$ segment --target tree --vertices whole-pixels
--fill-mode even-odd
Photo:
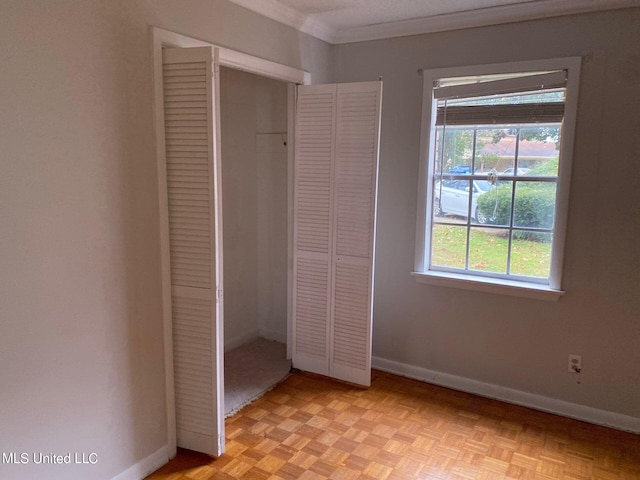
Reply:
[[[473,130],[463,129],[443,129],[439,128],[437,134],[436,165],[440,165],[442,161],[443,171],[447,171],[457,165],[470,163],[473,146]],[[444,142],[444,151],[442,150]]]
[[[558,175],[559,159],[558,155],[544,162],[538,164],[534,167],[531,170],[528,174],[530,176],[554,176]]]

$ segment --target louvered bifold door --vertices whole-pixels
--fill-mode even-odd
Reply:
[[[293,344],[292,354],[294,367],[304,370],[329,375],[329,345],[330,298],[331,290],[330,279],[332,224],[332,190],[336,97],[335,85],[319,85],[315,86],[299,86],[297,92],[295,142],[294,195],[293,322]]]
[[[293,359],[295,367],[366,386],[370,384],[371,366],[372,302],[377,180],[382,82],[358,83],[298,87],[296,118],[296,147],[294,201],[294,268],[293,317],[294,345]]]
[[[169,246],[177,446],[214,455],[220,455],[224,447],[221,396],[221,351],[219,347],[222,313],[220,301],[221,281],[219,255],[220,243],[219,166],[216,106],[216,73],[215,50],[208,48],[164,49],[163,54],[163,79],[165,138],[167,211]]]
[[[371,381],[372,304],[377,182],[382,82],[338,84],[336,122],[333,235],[334,243],[331,268],[333,280],[330,369],[332,377],[359,384],[369,386]]]

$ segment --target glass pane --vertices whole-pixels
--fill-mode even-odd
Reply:
[[[472,224],[488,224],[506,226],[510,225],[513,181],[500,181],[494,185],[484,180],[475,180],[474,187],[472,205]]]
[[[538,176],[557,176],[558,172],[560,129],[560,124],[552,124],[552,125],[521,128],[520,132],[520,141],[518,159],[518,168],[517,175]]]
[[[562,102],[565,100],[564,89],[560,88],[556,90],[525,92],[506,94],[496,94],[483,96],[454,99],[447,100],[447,104],[450,106],[467,105],[465,106],[482,105],[503,105],[524,104],[539,103]],[[440,85],[446,86],[443,81]]]
[[[439,199],[441,195],[442,183],[439,179],[439,177],[434,177],[432,180],[431,190],[431,194],[433,213],[433,221],[437,221],[437,217],[440,217],[444,215],[441,210],[440,203]]]
[[[465,265],[467,236],[466,235],[466,227],[462,226],[438,225],[433,225],[432,242],[431,265],[436,266],[443,266],[464,269]]]
[[[512,244],[510,273],[514,275],[520,275],[544,278],[548,278],[550,273],[552,239],[552,235],[548,233],[532,232],[514,230],[512,233]]]
[[[434,217],[440,217],[446,215],[450,217],[446,220],[464,219],[468,216],[469,208],[470,184],[470,180],[445,180],[441,181],[435,181],[433,193],[434,193],[433,205],[434,207]]]
[[[508,252],[508,240],[509,230],[495,229],[472,228],[470,232],[469,245],[469,269],[505,274],[507,270]]]
[[[466,128],[448,127],[443,131],[443,127],[438,127],[436,134],[435,173],[467,174],[471,174],[471,165],[473,150],[473,129]]]
[[[491,129],[478,129],[476,137],[475,162],[475,174],[489,173],[490,171],[502,172],[509,169],[513,170],[515,164],[516,136],[517,130],[510,128],[495,128]]]
[[[442,157],[443,131],[443,127],[436,127],[436,136],[434,150],[434,176],[438,175],[442,172],[441,165],[443,160]]]
[[[515,196],[514,226],[518,227],[541,228],[551,229],[553,227],[556,199],[556,183],[528,182],[517,182]]]

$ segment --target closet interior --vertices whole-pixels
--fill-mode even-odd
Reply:
[[[287,263],[288,247],[287,224],[287,83],[228,68],[220,67],[220,111],[222,178],[224,296],[225,396],[225,416],[232,414],[276,384],[288,374],[291,363],[286,357],[287,327]]]

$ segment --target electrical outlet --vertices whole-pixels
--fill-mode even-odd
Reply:
[[[582,369],[582,357],[581,355],[569,354],[568,361],[568,372],[573,373],[580,373]]]

